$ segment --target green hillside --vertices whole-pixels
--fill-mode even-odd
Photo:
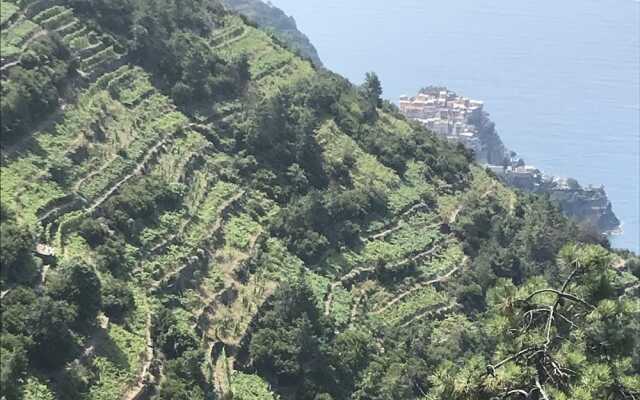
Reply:
[[[251,21],[255,22],[260,28],[265,30],[287,45],[299,55],[312,61],[316,66],[321,67],[322,62],[316,49],[305,34],[299,31],[296,23],[293,17],[288,16],[281,10],[269,3],[264,2],[261,0],[223,0],[223,3],[232,10],[246,17]]]
[[[476,164],[462,147],[454,147],[399,115],[394,106],[381,100],[377,78],[372,73],[361,88],[330,72],[320,70],[216,2],[158,0],[2,0],[2,82],[0,256],[0,291],[2,304],[0,398],[29,400],[70,399],[177,400],[232,399],[632,399],[640,397],[640,261],[632,254],[612,251],[605,240],[580,231],[544,198],[513,192]]]

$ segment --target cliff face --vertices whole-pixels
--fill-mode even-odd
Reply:
[[[596,228],[599,232],[610,232],[614,231],[620,227],[620,222],[612,210],[612,205],[607,196],[604,188],[564,188],[557,185],[553,185],[549,187],[543,187],[542,191],[549,194],[551,199],[559,204],[566,215],[582,224]]]
[[[224,4],[232,10],[243,15],[255,23],[261,28],[271,33],[277,38],[287,44],[293,50],[303,57],[310,59],[315,66],[322,67],[322,62],[316,49],[305,34],[299,31],[294,18],[286,15],[283,11],[269,3],[266,3],[260,0],[223,0]]]
[[[558,205],[565,215],[581,225],[593,228],[601,233],[611,233],[620,227],[620,221],[613,211],[612,206],[603,187],[583,187],[573,179],[569,179],[547,176],[537,169],[526,165],[525,161],[517,156],[516,152],[508,152],[497,133],[494,123],[489,119],[487,114],[483,113],[469,121],[477,127],[483,151],[476,157],[479,162],[493,165],[493,169],[504,182],[511,186],[525,191],[543,194],[548,194],[551,200]]]

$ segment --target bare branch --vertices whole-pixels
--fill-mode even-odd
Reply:
[[[549,400],[549,398],[543,388],[543,387],[540,382],[538,377],[536,377],[536,385],[541,395],[543,400]]]
[[[524,302],[527,302],[537,295],[544,293],[550,292],[556,294],[556,295],[579,303],[592,310],[596,307],[579,298],[573,295],[556,290],[551,288],[544,289],[538,290],[533,293],[526,298]]]
[[[506,393],[502,398],[505,399],[511,396],[511,395],[515,395],[515,394],[523,396],[525,399],[528,398],[529,398],[529,394],[527,391],[519,389],[515,390],[512,390]]]
[[[525,355],[530,352],[538,350],[538,347],[531,347],[524,349],[517,353],[513,355],[506,358],[498,363],[494,365],[489,365],[487,368],[492,371],[494,371],[500,367],[508,362],[518,358]]]

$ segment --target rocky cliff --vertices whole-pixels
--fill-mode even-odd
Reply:
[[[478,161],[489,164],[494,164],[493,169],[502,180],[511,186],[529,192],[548,194],[551,200],[559,206],[564,214],[579,224],[606,234],[613,232],[620,228],[620,221],[613,211],[612,206],[603,187],[581,186],[575,179],[550,176],[544,175],[540,170],[526,165],[525,161],[514,152],[507,150],[496,131],[494,123],[489,119],[488,114],[484,113],[475,119],[471,117],[470,122],[477,127],[483,151],[478,157]],[[500,159],[499,155],[503,153],[501,169],[496,167]]]

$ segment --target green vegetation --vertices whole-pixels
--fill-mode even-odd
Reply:
[[[241,14],[257,25],[275,38],[286,45],[302,57],[311,60],[316,66],[321,67],[322,63],[318,55],[316,50],[309,40],[303,33],[299,31],[293,18],[288,16],[278,8],[258,0],[225,0],[224,3],[231,9]]]
[[[275,399],[632,399],[640,396],[639,290],[640,262],[631,252],[612,252],[605,240],[583,232],[563,217],[547,199],[513,192],[471,161],[471,155],[401,117],[393,105],[381,100],[382,84],[372,72],[361,88],[326,70],[320,70],[216,2],[164,0],[64,0],[53,5],[25,0],[2,4],[2,38],[9,51],[2,63],[2,138],[0,228],[0,290],[2,309],[0,332],[0,396],[9,400],[42,399],[132,399],[149,391],[157,399]]]
[[[13,4],[8,2],[4,1],[0,2],[0,24],[4,25],[6,23],[17,13],[18,9],[18,7]]]

